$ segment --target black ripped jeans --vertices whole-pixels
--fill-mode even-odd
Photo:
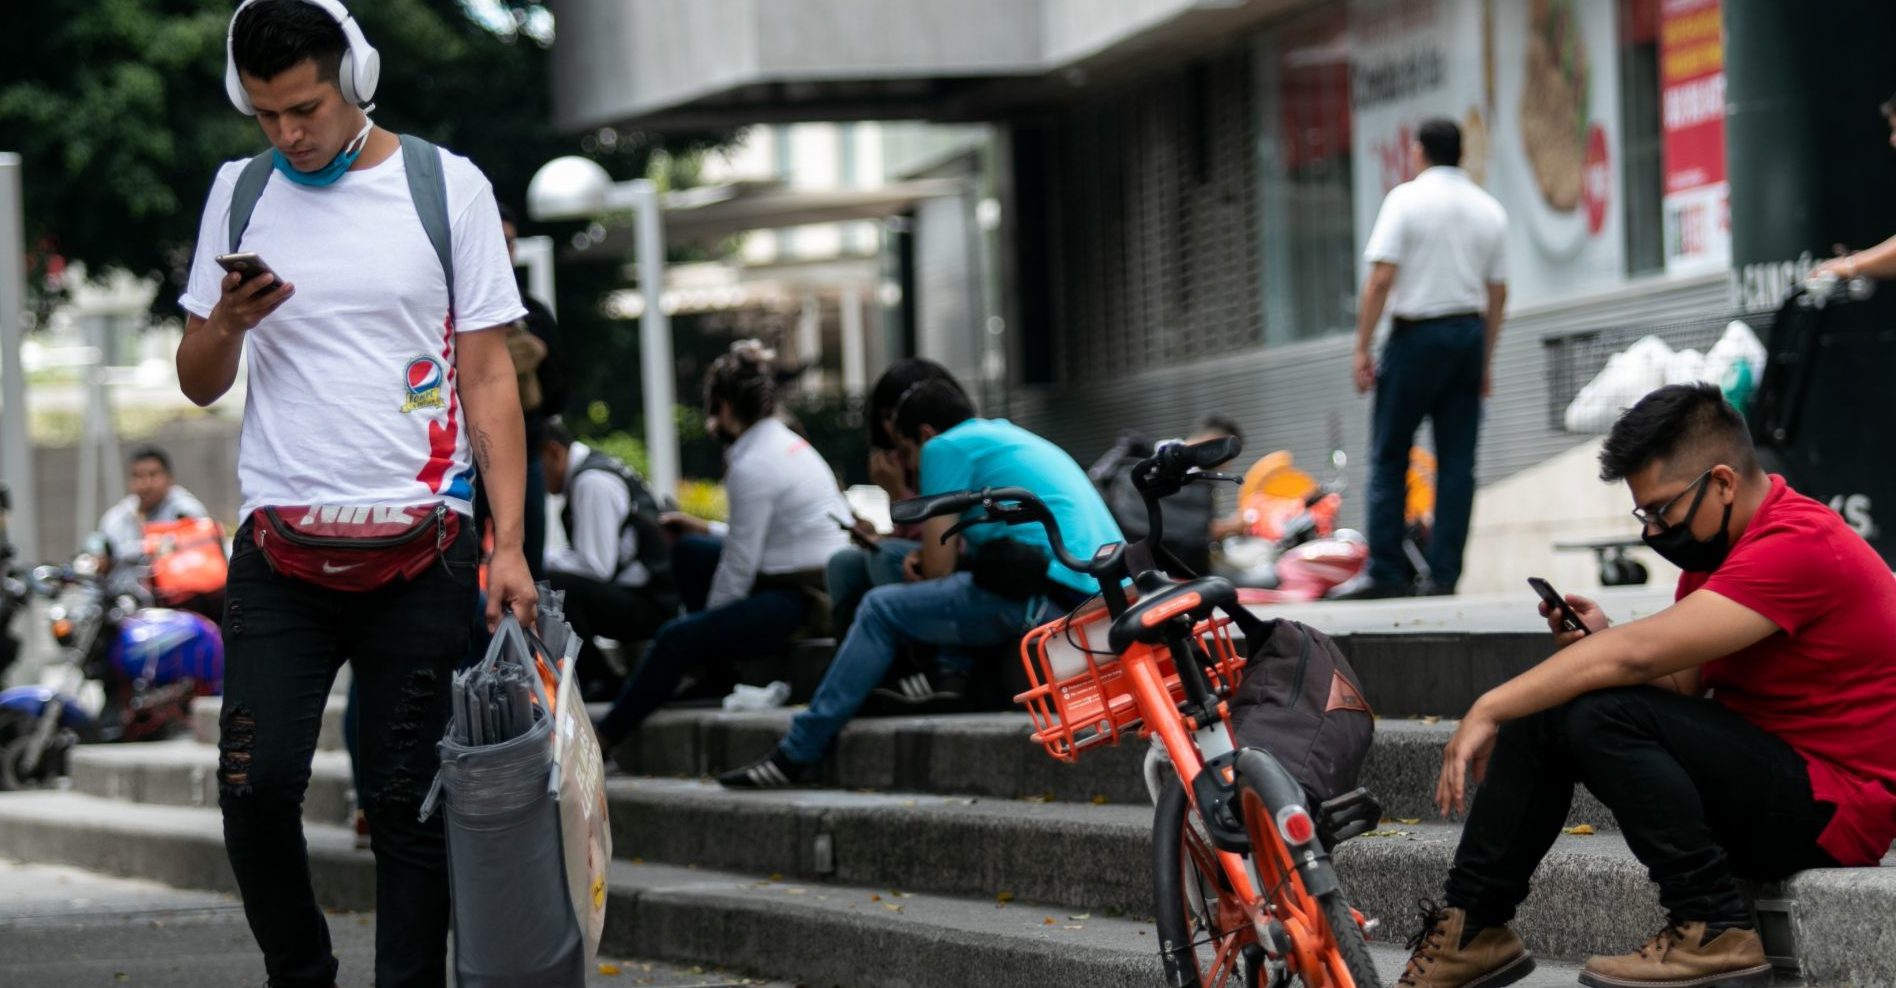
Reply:
[[[451,671],[466,652],[476,592],[476,546],[471,525],[465,525],[441,562],[416,578],[362,594],[335,591],[279,576],[255,545],[247,522],[235,536],[222,629],[226,649],[219,778],[227,850],[272,987],[297,988],[335,984],[338,965],[312,886],[300,811],[332,683],[344,661],[351,662],[359,695],[359,801],[371,824],[376,871],[376,983],[383,988],[445,985],[450,900],[442,820],[419,823],[417,814],[438,769],[436,744],[446,729]]]

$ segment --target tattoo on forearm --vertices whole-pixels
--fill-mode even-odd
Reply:
[[[470,423],[470,436],[473,446],[473,450],[480,473],[484,475],[491,475],[492,465],[491,442],[485,430]]]

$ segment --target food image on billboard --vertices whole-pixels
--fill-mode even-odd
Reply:
[[[1444,115],[1461,123],[1464,134],[1464,170],[1499,200],[1509,213],[1508,260],[1510,296],[1518,305],[1554,300],[1621,283],[1625,278],[1618,113],[1619,93],[1616,5],[1605,0],[1353,0],[1349,8],[1352,69],[1352,151],[1355,158],[1355,222],[1359,246],[1367,237],[1383,198],[1391,187],[1413,176],[1407,165],[1407,146],[1421,120]]]

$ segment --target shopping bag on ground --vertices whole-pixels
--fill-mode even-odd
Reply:
[[[571,665],[528,636],[510,614],[500,624],[483,660],[454,678],[450,726],[438,746],[442,768],[422,814],[427,817],[439,803],[445,818],[453,908],[456,977],[461,988],[582,987],[603,921],[604,869],[610,849],[566,837],[564,797],[582,803],[589,790],[598,797],[577,818],[584,827],[606,831],[602,773],[596,740],[574,728],[563,738],[559,712],[560,678]],[[556,613],[541,615],[542,626],[569,651],[571,636]],[[582,884],[567,870],[569,856],[590,864],[597,854],[597,887],[590,869]],[[584,719],[583,707],[574,701],[567,709]]]

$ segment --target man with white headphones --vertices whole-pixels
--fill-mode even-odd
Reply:
[[[443,826],[417,818],[438,767],[435,745],[446,727],[451,670],[466,650],[476,593],[477,538],[469,519],[476,466],[492,507],[496,544],[489,573],[489,625],[507,608],[530,624],[537,599],[523,554],[524,441],[515,378],[502,329],[524,316],[490,184],[472,162],[369,122],[381,61],[345,7],[335,0],[244,0],[230,22],[226,84],[232,104],[257,120],[273,148],[254,159],[225,164],[211,187],[183,305],[190,317],[176,358],[183,392],[202,405],[228,392],[244,354],[249,368],[239,467],[244,504],[230,567],[225,616],[226,670],[218,775],[227,849],[272,986],[330,986],[339,969],[310,880],[300,809],[331,683],[346,660],[359,690],[359,801],[369,817],[377,872],[376,983],[384,987],[445,985],[449,894]]]

